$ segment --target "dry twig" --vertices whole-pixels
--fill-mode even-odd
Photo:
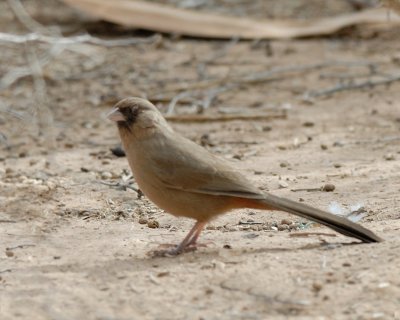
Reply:
[[[62,45],[71,45],[76,44],[85,43],[107,47],[124,46],[128,46],[140,44],[147,44],[156,42],[161,39],[161,35],[157,34],[146,38],[140,38],[134,37],[119,39],[112,39],[110,40],[102,39],[86,34],[68,37],[58,36],[49,36],[42,34],[35,33],[31,33],[23,35],[17,35],[5,33],[0,33],[0,42],[8,42],[17,44],[33,42],[42,42],[51,44]]]
[[[349,83],[345,84],[341,83],[333,87],[318,91],[311,91],[305,94],[306,97],[312,98],[325,96],[332,95],[339,92],[345,91],[362,89],[367,88],[372,88],[381,85],[386,85],[390,84],[394,82],[400,81],[400,75],[395,75],[384,79],[376,80],[374,81],[370,80],[358,83]]]
[[[177,115],[167,115],[166,118],[168,121],[175,122],[219,122],[239,120],[246,121],[268,120],[275,119],[286,119],[286,112],[278,112],[274,114],[235,114],[213,115],[201,115],[197,114]]]

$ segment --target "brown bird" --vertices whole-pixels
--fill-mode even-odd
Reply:
[[[196,223],[181,243],[168,253],[177,255],[190,247],[195,247],[197,239],[205,225],[213,218],[234,209],[243,208],[248,208],[285,211],[322,224],[334,230],[347,236],[356,238],[364,242],[379,242],[383,240],[369,230],[342,217],[287,199],[278,197],[255,188],[249,180],[235,170],[226,162],[195,143],[174,132],[162,115],[154,105],[148,101],[140,98],[131,97],[118,102],[108,116],[111,120],[116,121],[121,139],[133,174],[140,188],[146,196],[158,206],[171,214],[195,219]]]

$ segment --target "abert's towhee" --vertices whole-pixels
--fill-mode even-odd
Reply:
[[[198,238],[206,223],[216,216],[237,208],[250,208],[268,210],[279,210],[288,212],[322,224],[344,235],[356,238],[364,242],[378,242],[383,240],[369,230],[344,218],[307,205],[259,191],[247,178],[237,172],[226,162],[195,143],[174,132],[157,108],[147,100],[131,97],[118,102],[108,116],[111,120],[116,121],[121,139],[133,174],[140,188],[146,196],[158,206],[175,216],[182,216],[195,219],[196,223],[181,243],[167,253],[178,254],[191,247],[195,247]]]

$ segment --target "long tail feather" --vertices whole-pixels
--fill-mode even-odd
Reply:
[[[277,197],[271,194],[266,194],[264,199],[259,201],[267,206],[276,209],[288,212],[296,215],[322,224],[344,235],[356,238],[364,242],[370,243],[373,242],[380,242],[384,240],[371,231],[347,219],[321,210],[313,207],[284,198]]]

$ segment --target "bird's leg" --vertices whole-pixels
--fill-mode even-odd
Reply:
[[[196,246],[197,242],[198,237],[199,239],[200,234],[204,228],[207,222],[197,222],[194,227],[195,229],[195,231],[189,242],[186,246],[186,247],[191,246]]]
[[[165,250],[166,249],[162,250],[153,251],[152,254],[154,256],[178,255],[187,250],[195,250],[196,248],[196,242],[200,234],[207,222],[203,222],[197,221],[195,224],[186,236],[179,245],[174,247],[173,249]]]
[[[184,251],[187,247],[195,245],[198,238],[201,232],[206,224],[206,222],[203,222],[197,221],[187,235],[183,240],[173,251],[177,252],[174,254],[178,254]]]

